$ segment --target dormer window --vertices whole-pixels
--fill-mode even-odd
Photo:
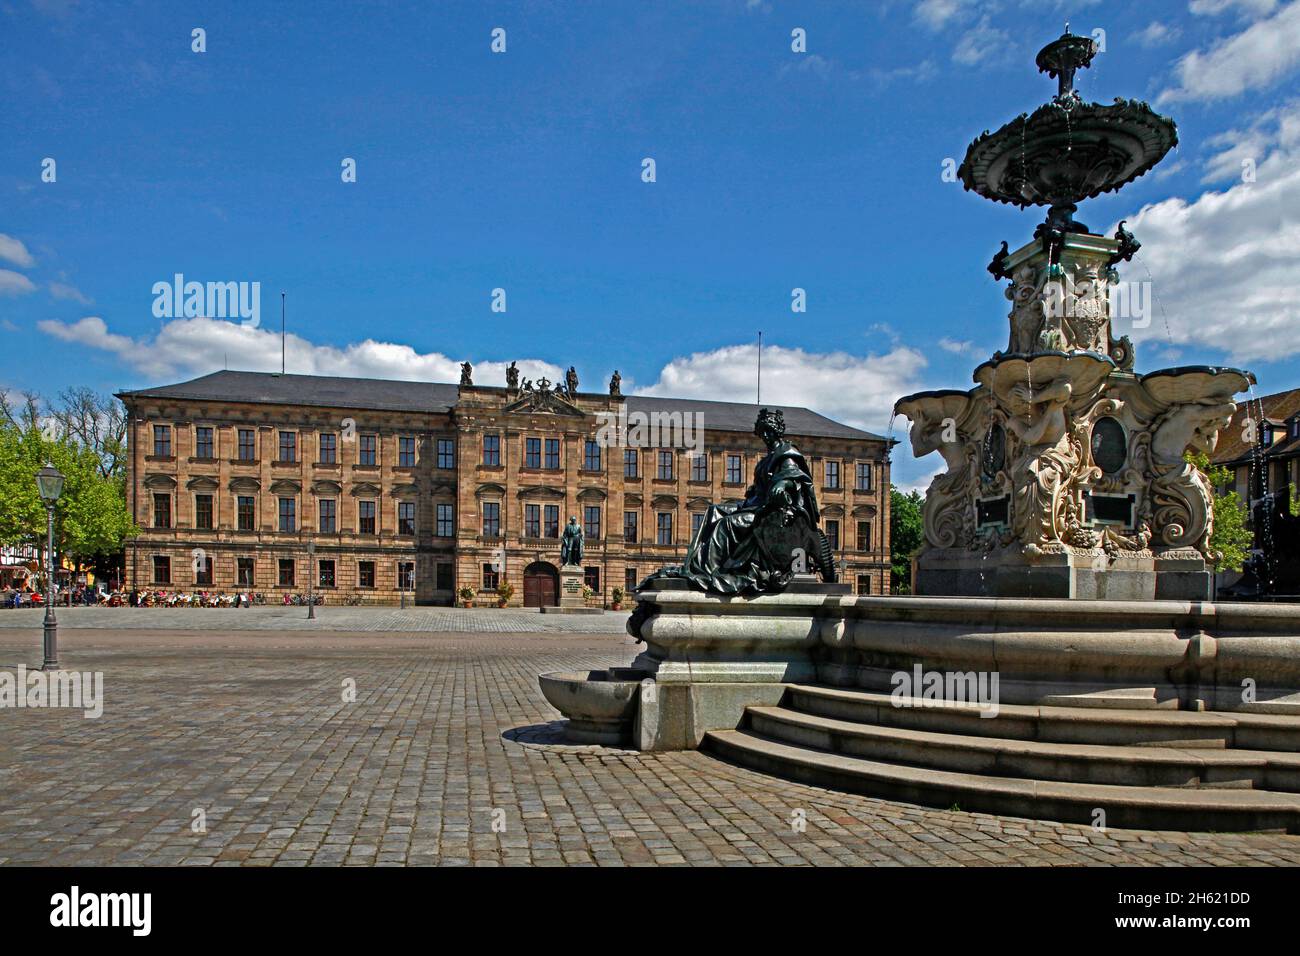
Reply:
[[[1267,448],[1271,446],[1273,442],[1273,430],[1271,425],[1266,421],[1261,421],[1259,434],[1260,440],[1260,444],[1262,448]]]

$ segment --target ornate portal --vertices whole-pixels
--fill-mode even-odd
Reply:
[[[915,591],[924,594],[1144,599],[1209,599],[1211,594],[1212,489],[1185,453],[1211,451],[1236,408],[1233,397],[1255,382],[1251,374],[1234,368],[1188,367],[1136,374],[1132,342],[1114,334],[1112,307],[1133,302],[1119,282],[1116,265],[1131,258],[1141,245],[1121,224],[1113,237],[1095,234],[1073,217],[1079,201],[1120,187],[1155,166],[1178,141],[1174,124],[1142,103],[1118,99],[1110,106],[1084,103],[1073,88],[1073,75],[1096,54],[1093,41],[1067,33],[1039,53],[1038,69],[1060,79],[1059,93],[1047,105],[973,141],[958,173],[966,188],[994,201],[1050,207],[1032,240],[1014,251],[1004,242],[988,268],[995,279],[1008,280],[1008,347],[975,369],[975,389],[923,392],[900,399],[894,410],[911,420],[911,446],[917,457],[938,450],[947,467],[929,486],[924,507],[925,543],[913,563]]]

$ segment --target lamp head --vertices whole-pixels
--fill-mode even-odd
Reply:
[[[64,475],[49,463],[36,474],[36,480],[40,497],[47,506],[53,505],[61,495],[64,483]]]

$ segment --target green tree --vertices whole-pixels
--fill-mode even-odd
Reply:
[[[1204,452],[1186,454],[1185,459],[1195,466],[1207,480],[1213,491],[1213,503],[1212,507],[1213,527],[1208,543],[1210,551],[1215,555],[1214,568],[1221,571],[1241,571],[1252,544],[1254,535],[1247,525],[1248,509],[1237,493],[1231,490],[1219,494],[1217,489],[1228,486],[1233,475],[1226,467],[1212,465]]]
[[[891,536],[891,578],[895,593],[911,593],[911,558],[922,545],[924,538],[922,511],[923,498],[917,490],[905,494],[891,484],[890,492],[891,506],[890,532]]]
[[[41,416],[30,399],[20,415],[5,415],[0,424],[0,543],[13,545],[34,544],[42,547],[46,539],[46,510],[37,489],[35,475],[48,461],[66,476],[63,491],[55,507],[55,543],[57,552],[78,569],[92,563],[99,565],[104,557],[120,552],[126,539],[136,533],[126,508],[124,476],[106,467],[101,450],[82,443],[65,429],[60,429],[54,416]]]

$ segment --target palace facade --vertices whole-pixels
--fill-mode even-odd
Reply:
[[[473,385],[467,367],[461,385],[230,371],[222,371],[176,385],[119,393],[129,415],[128,505],[141,534],[126,543],[127,588],[262,592],[271,603],[313,588],[331,605],[350,600],[392,605],[406,589],[417,604],[452,604],[464,585],[492,604],[502,580],[514,585],[511,605],[557,604],[560,533],[569,516],[576,516],[585,533],[584,576],[596,604],[609,604],[614,587],[628,591],[651,571],[683,560],[691,534],[710,503],[742,498],[765,448],[752,431],[757,405],[620,395],[616,378],[607,394],[552,387],[546,380],[498,387]],[[835,422],[807,409],[785,407],[787,434],[808,459],[817,484],[823,524],[846,580],[860,593],[889,593],[889,472],[888,439]]]

